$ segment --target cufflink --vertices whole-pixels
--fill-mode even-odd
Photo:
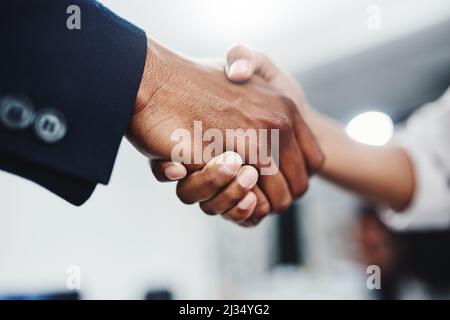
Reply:
[[[0,102],[0,122],[7,128],[13,130],[23,130],[29,127],[32,123],[34,119],[34,112],[33,108],[30,103],[28,103],[20,99],[9,96],[5,96]]]
[[[43,142],[48,144],[52,144],[56,143],[60,141],[65,137],[67,130],[67,126],[65,118],[61,113],[56,110],[52,109],[43,109],[38,112],[35,119],[34,124],[34,131],[37,137]]]

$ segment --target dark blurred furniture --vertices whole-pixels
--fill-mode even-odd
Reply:
[[[32,293],[34,294],[29,293],[9,295],[8,294],[4,295],[0,295],[0,300],[57,300],[81,300],[81,296],[79,292],[75,291],[66,291],[64,292],[52,292]]]
[[[145,296],[145,300],[173,300],[173,295],[170,291],[165,289],[160,289],[162,290],[151,290],[147,292]]]
[[[277,227],[279,231],[277,235],[277,249],[274,251],[278,254],[275,260],[275,265],[301,265],[304,261],[304,252],[302,244],[303,243],[302,238],[299,215],[300,214],[301,206],[297,203],[293,204],[286,213],[280,216],[277,222]]]
[[[385,226],[378,217],[375,207],[367,206],[361,208],[358,223],[359,230],[357,238],[361,252],[362,262],[367,265],[378,265],[382,271],[382,290],[370,292],[377,294],[379,298],[388,300],[400,298],[403,289],[412,281],[418,282],[429,298],[435,298],[450,297],[450,230],[446,230],[419,232],[395,232]]]

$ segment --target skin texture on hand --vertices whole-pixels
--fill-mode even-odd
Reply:
[[[321,114],[308,106],[302,90],[299,85],[294,79],[280,71],[266,56],[248,49],[242,46],[237,46],[231,50],[228,56],[228,76],[231,81],[241,82],[255,76],[260,76],[275,90],[295,101],[306,122],[314,133],[325,155],[326,160],[320,173],[324,178],[373,201],[388,205],[394,210],[401,211],[408,207],[412,200],[415,193],[416,183],[412,163],[407,153],[402,148],[395,146],[374,147],[361,144],[347,136],[341,125]]]
[[[209,107],[213,114],[219,114],[214,125],[222,130],[226,128],[276,128],[281,130],[281,144],[280,165],[281,173],[270,177],[260,177],[258,185],[252,191],[238,183],[240,174],[251,171],[251,167],[243,166],[235,181],[233,176],[223,177],[214,174],[213,170],[201,170],[179,183],[178,195],[183,202],[188,203],[200,202],[202,210],[209,214],[221,214],[229,217],[229,211],[239,211],[239,204],[248,204],[256,200],[257,204],[253,212],[246,211],[240,215],[232,215],[232,220],[246,226],[252,226],[260,222],[271,209],[276,212],[282,212],[287,209],[293,200],[301,196],[306,191],[310,174],[320,169],[323,163],[323,155],[312,134],[301,117],[296,105],[283,94],[275,93],[274,89],[281,89],[281,83],[274,72],[270,81],[263,77],[257,76],[250,78],[254,71],[241,78],[245,83],[232,85],[221,71],[212,78],[204,72],[211,73],[203,66],[200,73],[193,66],[193,71],[197,76],[196,86],[189,88],[190,93],[199,89],[204,92],[203,81],[209,82],[209,91],[212,83],[228,87],[226,92],[216,91],[222,100],[222,105]],[[162,161],[152,161],[152,168],[155,175],[160,180],[176,180],[186,175],[181,166]],[[297,103],[303,103],[303,95],[293,96]],[[271,71],[269,67],[262,73],[267,77],[272,76]],[[187,83],[190,79],[184,78],[180,83]],[[290,91],[298,93],[297,86]],[[199,197],[203,193],[208,194],[206,198]],[[163,155],[159,155],[159,159],[168,159]],[[191,95],[185,100],[193,100]],[[187,73],[183,72],[180,76],[184,77]],[[245,163],[246,157],[241,155]],[[252,210],[251,205],[246,206]],[[191,187],[179,187],[188,185]],[[229,56],[228,61],[233,57]]]
[[[256,199],[257,205],[249,220],[259,220],[265,216],[270,209],[281,212],[288,208],[294,198],[301,196],[307,189],[309,173],[321,167],[323,160],[322,154],[312,134],[304,123],[294,103],[271,89],[261,78],[255,77],[246,83],[237,85],[229,82],[222,70],[194,63],[185,59],[156,43],[150,41],[146,65],[137,99],[135,112],[131,120],[127,137],[140,151],[151,159],[170,160],[172,151],[177,142],[171,141],[171,135],[176,129],[184,128],[193,131],[194,121],[202,121],[203,131],[212,128],[224,132],[228,129],[258,130],[278,129],[280,136],[280,168],[275,175],[259,177],[258,185],[235,204],[251,208]],[[216,209],[215,203],[221,203],[209,195],[205,198],[196,198],[192,191],[177,193],[185,203],[212,201],[212,205],[202,204],[204,210],[219,215],[224,208]],[[216,178],[210,178],[204,182],[217,192],[227,189],[227,184]],[[191,173],[202,169],[206,163],[195,165],[186,165],[187,171]],[[180,172],[168,168],[167,163],[164,170],[172,173],[173,177],[182,176]],[[244,163],[248,162],[249,156],[247,147],[246,154],[240,154]],[[261,164],[252,164],[257,170],[261,170]],[[241,218],[232,220],[241,222],[246,219]],[[242,168],[243,172],[248,172],[249,168]]]

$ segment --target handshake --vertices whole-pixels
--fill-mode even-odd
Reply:
[[[398,211],[403,211],[409,207],[416,192],[416,177],[410,155],[403,147],[394,145],[375,147],[359,143],[351,139],[340,124],[311,108],[308,104],[301,88],[295,80],[281,72],[266,56],[242,46],[233,47],[228,54],[226,68],[216,68],[190,62],[155,43],[150,43],[143,77],[138,93],[135,110],[127,135],[128,139],[149,158],[153,172],[159,181],[178,181],[177,193],[182,202],[189,204],[200,203],[201,210],[210,215],[220,215],[245,227],[257,226],[270,212],[281,213],[306,192],[310,176],[319,172],[322,177],[373,202]]]
[[[268,58],[243,46],[236,46],[228,53],[226,70],[194,63],[175,54],[157,43],[151,42],[148,46],[146,64],[127,137],[137,149],[149,158],[153,172],[159,181],[178,181],[177,193],[182,202],[189,204],[199,203],[202,210],[209,215],[220,215],[243,226],[255,226],[271,212],[283,212],[298,198],[306,192],[310,175],[321,169],[325,159],[313,134],[305,123],[302,113],[308,112],[302,91],[295,81],[282,73]]]
[[[39,184],[74,204],[80,205],[88,199],[97,184],[108,184],[119,143],[125,131],[129,141],[149,159],[155,176],[161,181],[178,181],[177,194],[185,204],[199,203],[203,211],[211,215],[220,215],[243,226],[255,226],[271,212],[282,212],[307,191],[310,175],[320,172],[320,176],[377,204],[401,212],[425,201],[420,200],[421,190],[446,190],[430,193],[435,197],[448,191],[446,175],[435,163],[446,163],[445,159],[437,161],[438,150],[447,150],[445,136],[435,132],[446,132],[446,100],[437,107],[435,116],[425,117],[421,114],[405,129],[408,137],[404,147],[399,142],[378,147],[357,143],[347,135],[342,125],[309,107],[302,90],[296,81],[283,73],[265,56],[242,46],[235,47],[228,52],[226,65],[216,66],[190,61],[147,38],[144,32],[113,15],[95,1],[74,1],[83,7],[85,27],[75,31],[60,28],[60,15],[72,1],[45,1],[45,6],[19,0],[7,2],[0,15],[10,28],[0,32],[8,49],[0,51],[0,91],[0,169],[22,176]],[[436,203],[436,212],[443,212],[440,202],[430,198],[426,203]],[[423,165],[425,178],[416,174]],[[51,46],[48,41],[48,30],[52,31]],[[111,75],[123,75],[111,82]]]

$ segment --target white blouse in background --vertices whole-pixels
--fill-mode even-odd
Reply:
[[[402,213],[396,213],[390,210],[382,212],[381,217],[388,226],[396,230],[416,230],[445,229],[450,227],[450,89],[437,101],[426,105],[417,111],[396,134],[393,143],[403,147],[411,157],[416,175],[416,193],[410,207]]]

